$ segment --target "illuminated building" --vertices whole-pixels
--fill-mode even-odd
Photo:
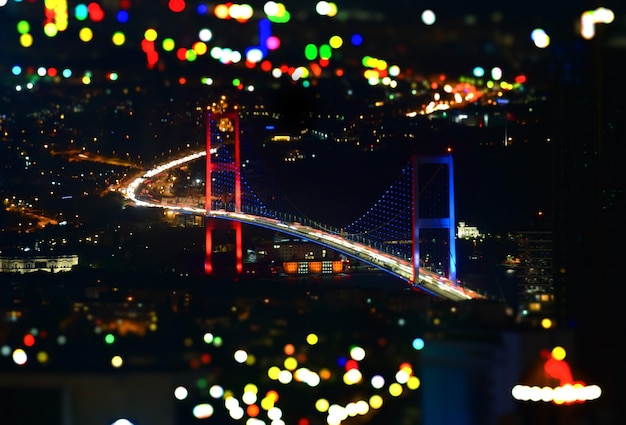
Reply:
[[[553,261],[552,236],[551,231],[524,231],[515,233],[515,237],[520,263],[517,267],[520,273],[520,279],[519,283],[520,295],[521,320],[532,325],[537,325],[545,318],[554,318],[555,313],[554,308],[555,303]]]
[[[38,255],[34,256],[0,256],[0,272],[18,273],[22,274],[40,271],[45,271],[54,273],[71,271],[73,267],[78,265],[78,255],[69,255],[49,256]]]
[[[465,222],[459,222],[458,226],[457,227],[457,237],[460,238],[475,238],[480,237],[480,233],[477,227],[473,226],[467,226]]]
[[[293,275],[322,274],[333,274],[342,273],[346,271],[347,262],[335,252],[317,244],[303,240],[284,237],[277,235],[271,247],[262,248],[257,251],[257,259],[264,261],[272,260],[281,264],[284,274]]]

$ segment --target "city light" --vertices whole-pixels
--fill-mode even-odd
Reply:
[[[534,374],[534,376],[540,376],[540,381],[533,383],[515,385],[511,391],[513,398],[520,401],[529,402],[539,402],[552,403],[558,405],[569,405],[577,403],[582,403],[598,399],[601,395],[602,391],[600,387],[596,385],[587,385],[583,382],[574,380],[573,374],[570,365],[565,361],[566,353],[565,349],[561,346],[556,346],[550,351],[544,350],[541,354],[545,361],[537,367],[542,367],[542,374]]]

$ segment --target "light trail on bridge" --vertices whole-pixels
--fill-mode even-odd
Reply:
[[[454,301],[459,301],[475,299],[483,299],[487,297],[420,266],[418,282],[413,282],[413,267],[411,261],[397,257],[363,244],[349,240],[330,232],[304,225],[297,222],[287,222],[282,220],[250,214],[238,211],[214,210],[208,211],[204,208],[199,208],[186,205],[172,205],[146,201],[137,198],[137,192],[147,179],[183,164],[206,156],[206,151],[200,151],[160,165],[131,180],[127,186],[119,190],[124,197],[140,207],[162,208],[184,213],[201,215],[208,217],[236,221],[269,229],[292,235],[330,248],[371,265],[399,278],[412,287],[416,287],[433,295]]]

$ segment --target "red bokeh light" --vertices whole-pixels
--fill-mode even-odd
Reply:
[[[104,11],[98,3],[93,2],[88,5],[88,11],[90,19],[95,22],[99,22],[103,20],[104,18]]]
[[[31,347],[35,344],[35,339],[33,335],[31,334],[26,334],[23,339],[24,346]]]
[[[185,9],[186,5],[185,1],[183,0],[169,0],[168,5],[169,9],[173,12],[181,12]]]

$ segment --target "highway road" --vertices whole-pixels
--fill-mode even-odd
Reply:
[[[402,259],[363,244],[352,241],[319,229],[303,225],[297,222],[286,222],[278,219],[249,214],[242,212],[219,210],[211,210],[185,205],[167,205],[150,200],[139,199],[137,193],[146,180],[169,169],[200,158],[206,156],[206,152],[196,152],[181,158],[177,159],[158,166],[133,179],[120,190],[124,197],[138,206],[144,207],[169,209],[183,213],[194,214],[221,219],[237,221],[274,230],[317,243],[383,270],[405,281],[408,285],[420,289],[433,295],[454,301],[459,301],[486,298],[480,294],[427,269],[421,268],[415,283],[412,262]]]

